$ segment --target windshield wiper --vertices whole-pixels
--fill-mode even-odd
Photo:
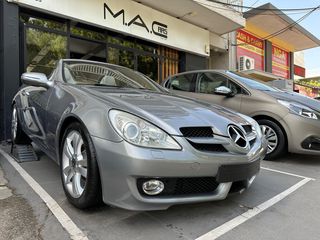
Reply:
[[[106,87],[119,88],[124,88],[120,86],[110,85],[97,83],[95,84],[92,85],[95,86],[102,86]]]

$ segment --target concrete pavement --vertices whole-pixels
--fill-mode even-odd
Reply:
[[[77,226],[91,239],[194,239],[218,227],[226,222],[282,193],[299,182],[301,178],[271,171],[262,170],[252,187],[241,195],[237,194],[230,196],[224,201],[175,206],[165,211],[143,212],[135,212],[104,206],[84,211],[76,209],[67,202],[63,192],[60,180],[58,166],[43,154],[39,154],[40,161],[20,164],[26,172],[32,176],[50,196],[54,198]],[[264,240],[275,239],[319,239],[320,233],[320,221],[318,217],[320,210],[319,204],[320,198],[320,184],[317,180],[320,174],[320,159],[315,157],[296,155],[290,155],[276,162],[269,162],[263,161],[262,165],[265,167],[294,173],[317,179],[309,182],[276,204],[244,223],[223,235],[218,239],[260,239]],[[41,224],[45,227],[40,228],[40,234],[33,236],[45,239],[69,239],[68,235],[39,198],[29,188],[5,159],[0,154],[0,162],[3,166],[11,186],[23,196],[31,206],[36,222],[34,226],[38,229]]]

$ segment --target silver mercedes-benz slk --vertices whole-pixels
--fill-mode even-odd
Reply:
[[[26,144],[32,141],[44,152],[60,165],[62,184],[68,200],[78,208],[87,208],[103,201],[107,204],[133,210],[150,210],[167,209],[170,205],[224,199],[229,192],[242,190],[249,187],[260,169],[260,161],[266,154],[267,144],[256,121],[251,118],[224,108],[172,95],[163,88],[142,74],[120,66],[82,60],[60,60],[49,79],[42,73],[26,73],[22,75],[23,86],[13,99],[12,137],[15,144]]]

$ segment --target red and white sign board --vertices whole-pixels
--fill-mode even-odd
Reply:
[[[274,46],[272,46],[272,73],[283,78],[288,79],[290,78],[290,67],[289,52],[282,49],[278,47]]]
[[[246,56],[254,59],[255,61],[255,69],[258,70],[264,71],[264,41],[259,38],[243,30],[239,30],[237,33],[237,56],[238,60],[241,56]]]

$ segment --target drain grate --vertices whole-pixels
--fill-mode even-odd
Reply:
[[[13,146],[12,153],[15,158],[18,163],[26,162],[37,161],[39,160],[34,150],[32,145],[20,145],[16,144]]]

